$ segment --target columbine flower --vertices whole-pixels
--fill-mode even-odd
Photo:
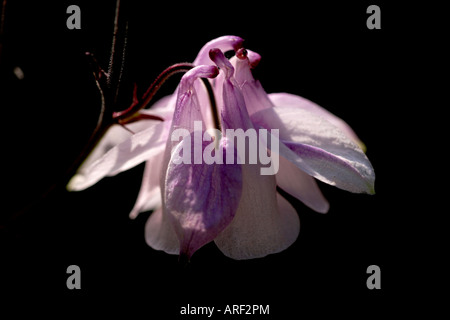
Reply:
[[[251,69],[257,66],[261,56],[242,47],[242,38],[226,35],[207,43],[200,51],[194,63],[195,67],[183,76],[175,94],[164,98],[148,109],[139,112],[156,116],[165,121],[143,120],[127,125],[134,135],[119,126],[113,126],[69,183],[68,190],[83,190],[106,176],[111,176],[146,161],[141,189],[135,205],[130,214],[133,219],[142,211],[154,210],[146,224],[146,241],[154,249],[189,257],[202,246],[212,240],[226,256],[236,259],[246,259],[260,257],[286,249],[297,239],[300,225],[297,212],[276,190],[277,186],[297,198],[313,210],[323,213],[328,211],[329,205],[316,184],[316,179],[348,191],[373,194],[375,178],[373,168],[361,148],[362,144],[346,123],[319,106],[301,97],[285,93],[266,94],[260,83],[253,78]],[[261,164],[223,164],[195,161],[191,164],[179,163],[173,158],[190,148],[183,148],[190,142],[194,151],[196,142],[201,144],[201,152],[223,153],[236,146],[225,137],[215,136],[215,147],[211,149],[209,142],[196,141],[194,121],[201,121],[204,129],[260,129],[279,129],[279,169],[276,175],[260,175]],[[215,78],[211,82],[220,115],[218,121],[207,94],[199,78]],[[172,134],[179,128],[192,138],[173,142]],[[235,56],[228,61],[222,52],[235,50]]]

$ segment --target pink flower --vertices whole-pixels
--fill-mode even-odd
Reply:
[[[213,240],[226,256],[236,259],[247,259],[261,257],[284,250],[296,240],[300,226],[297,212],[276,190],[277,186],[298,199],[313,210],[323,213],[328,211],[329,205],[316,184],[316,179],[348,191],[373,194],[375,177],[373,168],[361,148],[362,144],[352,130],[345,122],[314,103],[301,97],[285,93],[266,94],[260,83],[253,78],[251,69],[257,66],[261,56],[242,47],[242,39],[234,36],[224,36],[207,43],[200,51],[194,63],[195,67],[184,75],[175,93],[160,100],[149,109],[140,112],[157,116],[165,121],[144,120],[126,125],[135,135],[116,125],[111,128],[68,184],[68,190],[83,190],[106,176],[112,176],[145,161],[146,163],[141,189],[130,216],[135,217],[142,211],[154,210],[146,224],[146,241],[154,249],[189,257],[202,246]],[[211,142],[197,140],[207,130],[218,126],[208,95],[199,78],[210,78],[216,100],[222,132],[228,129],[278,129],[279,150],[268,144],[270,156],[279,158],[279,168],[275,175],[262,175],[260,170],[264,165],[261,161],[240,164],[235,162],[224,164],[195,161],[195,152],[225,155],[227,151],[236,151],[236,145],[226,136],[214,136],[215,148],[210,148]],[[178,163],[174,157],[191,149],[195,163]],[[173,141],[173,134],[182,129],[190,139]],[[194,121],[202,122],[202,134],[197,136]],[[228,61],[222,52],[235,50],[235,56]],[[258,134],[258,139],[269,139]],[[198,142],[201,150],[195,149]]]

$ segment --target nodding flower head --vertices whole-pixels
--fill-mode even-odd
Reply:
[[[252,71],[260,61],[260,55],[243,47],[243,40],[235,36],[224,36],[208,42],[200,51],[193,63],[194,67],[183,76],[174,94],[158,101],[149,109],[138,110],[139,114],[148,115],[139,121],[128,124],[130,132],[117,125],[111,127],[68,185],[68,190],[83,190],[106,176],[111,176],[144,162],[145,166],[141,189],[130,215],[134,219],[140,212],[153,210],[146,224],[145,233],[147,242],[152,248],[188,258],[203,245],[213,241],[225,255],[234,259],[247,259],[261,257],[284,250],[296,240],[300,226],[298,214],[291,204],[277,191],[277,187],[300,200],[311,209],[325,214],[330,206],[317,186],[316,179],[350,192],[374,194],[374,169],[363,151],[363,145],[350,127],[341,119],[307,99],[288,93],[266,93],[260,82],[253,78]],[[223,53],[233,50],[236,54],[228,60]]]

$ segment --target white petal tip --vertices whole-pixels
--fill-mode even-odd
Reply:
[[[327,206],[325,206],[322,208],[316,209],[317,212],[321,214],[327,214],[329,210],[330,207],[328,203],[327,202]]]
[[[66,189],[69,191],[79,191],[85,189],[83,186],[85,179],[84,177],[78,174],[77,174],[75,175],[74,175],[66,186]]]
[[[129,214],[129,218],[132,220],[133,220],[138,216],[139,212],[137,211],[133,211]]]

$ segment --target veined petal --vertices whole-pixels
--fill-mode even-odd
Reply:
[[[177,101],[173,117],[172,130],[175,128],[184,128],[191,132],[194,130],[194,121],[203,121],[203,117],[201,112],[196,89],[194,86],[195,81],[199,78],[213,78],[217,76],[219,72],[217,68],[218,67],[202,65],[194,68],[187,72],[181,79],[178,89]]]
[[[282,251],[289,247],[296,239],[299,233],[300,225],[298,214],[292,206],[281,196],[276,193],[276,185],[274,176],[260,175],[260,165],[242,165],[243,184],[241,200],[238,209],[234,218],[227,228],[216,237],[215,242],[219,249],[228,257],[239,260],[257,258]]]
[[[156,208],[161,206],[161,192],[159,184],[160,177],[164,152],[163,151],[146,161],[140,190],[135,204],[129,216],[133,219],[141,212],[152,210]]]
[[[138,112],[140,113],[158,116],[166,121],[168,121],[172,119],[175,107],[177,95],[176,92],[174,94],[166,96],[160,99],[153,104],[151,105],[150,109],[143,109]]]
[[[226,223],[226,220],[206,221],[209,216],[205,216],[205,228],[210,227],[211,232],[203,232],[200,226],[202,222],[201,203],[193,204],[189,209],[184,204],[183,193],[189,190],[195,197],[195,188],[200,187],[205,188],[210,185],[172,185],[175,181],[187,179],[190,173],[212,175],[210,171],[214,166],[199,164],[188,165],[180,164],[176,165],[173,161],[173,157],[179,155],[180,147],[183,151],[186,145],[192,146],[187,138],[193,136],[192,142],[199,142],[198,136],[200,132],[200,140],[202,139],[204,123],[194,83],[200,77],[208,78],[217,76],[218,70],[215,66],[202,65],[194,68],[187,72],[183,77],[178,88],[177,101],[170,131],[166,144],[166,149],[164,153],[160,183],[163,215],[170,218],[176,232],[181,245],[180,249],[181,253],[189,257],[200,247],[212,239],[208,240],[211,235],[221,228],[221,223]],[[174,134],[178,128],[187,133],[181,142],[172,140]],[[190,221],[184,218],[189,217],[199,223],[198,230],[192,228],[188,231]],[[194,164],[199,160],[196,154],[196,146],[193,146],[194,153]],[[202,124],[200,131],[195,127],[196,120]],[[212,204],[204,203],[206,209]],[[203,152],[202,147],[199,152]],[[206,167],[205,172],[202,167]]]
[[[328,212],[329,204],[323,195],[314,179],[309,175],[300,169],[294,164],[282,156],[279,156],[279,169],[276,175],[276,180],[279,187],[299,200],[309,207],[317,212],[324,213]]]
[[[337,127],[352,140],[359,145],[361,149],[365,152],[366,148],[364,144],[358,137],[351,127],[343,120],[322,107],[311,101],[302,97],[295,95],[287,93],[272,93],[268,95],[269,98],[276,107],[287,107],[300,108],[304,110],[308,111],[322,117]]]
[[[190,258],[195,251],[215,238],[233,219],[239,203],[242,187],[241,166],[234,161],[235,164],[219,164],[215,163],[209,164],[176,163],[174,157],[183,152],[190,152],[194,147],[194,134],[191,134],[191,139],[185,139],[177,145],[169,164],[165,181],[165,200],[166,212],[170,217],[177,235],[180,241],[180,255],[184,255]],[[222,153],[222,159],[226,159],[226,138],[220,140],[220,147],[214,151]],[[203,141],[203,152],[208,145],[215,142]]]
[[[258,54],[246,49],[246,55],[238,54],[230,60],[235,67],[235,74],[234,76],[243,94],[249,115],[251,115],[256,112],[264,109],[273,107],[273,105],[267,94],[264,90],[260,82],[254,79],[250,69],[259,62],[260,58]]]
[[[210,41],[203,46],[193,64],[197,66],[200,65],[212,65],[213,63],[209,57],[209,53],[212,48],[217,48],[225,52],[231,50],[236,50],[240,48],[244,40],[238,36],[226,35],[228,36],[223,36]]]
[[[162,208],[160,207],[151,214],[146,223],[145,228],[145,239],[147,244],[154,249],[163,251],[169,254],[179,254],[179,242],[177,236],[169,219],[163,212]]]
[[[173,142],[172,137],[176,129],[185,129],[180,131],[184,131],[188,133],[194,132],[195,126],[195,122],[198,121],[203,125],[204,125],[203,117],[200,108],[196,90],[194,85],[199,77],[216,77],[219,71],[215,66],[209,66],[203,65],[195,67],[187,72],[182,78],[177,90],[176,104],[170,129],[167,137],[165,153],[164,154],[162,170],[164,173],[161,177],[160,185],[162,191],[162,195],[165,195],[164,191],[165,181],[164,183],[165,174],[171,156],[171,152],[174,146],[178,145],[178,140]]]
[[[218,48],[225,51],[232,50],[236,50],[241,47],[243,40],[242,38],[235,36],[228,35],[217,38],[209,42],[203,46],[194,62],[195,66],[204,65],[213,65],[213,63],[209,57],[209,51],[213,48]],[[209,98],[200,81],[196,81],[193,85],[197,91],[200,107],[207,130],[213,127],[211,112],[209,105]],[[221,88],[223,80],[217,78],[212,81],[212,84],[216,97],[220,97],[222,88]],[[222,102],[220,99],[216,101],[217,105],[219,111],[222,106]],[[219,87],[219,91],[215,90]],[[217,83],[221,83],[218,86]]]
[[[284,141],[283,143],[280,143],[280,155],[288,159],[305,172],[321,181],[350,192],[374,194],[374,176],[373,169],[369,169],[365,164],[361,164],[358,159],[346,159],[335,155],[320,148],[305,144]]]
[[[211,58],[223,72],[225,77],[223,83],[223,107],[221,111],[222,125],[222,130],[239,128],[245,130],[254,127],[251,121],[245,104],[245,100],[237,83],[233,76],[234,72],[234,67],[219,49],[215,48],[210,51],[210,56]]]
[[[81,167],[76,175],[72,178],[67,186],[67,190],[75,191],[82,190],[94,184],[106,176],[112,176],[129,169],[145,161],[149,158],[161,152],[164,148],[167,137],[170,122],[150,121],[144,121],[135,124],[142,126],[144,122],[147,128],[133,135],[127,132],[128,138],[115,145],[106,152],[100,156],[101,150],[92,156],[99,156],[99,158]],[[105,148],[111,140],[107,138],[102,140],[98,148]],[[133,128],[131,123],[129,128]],[[127,130],[120,128],[125,132]]]
[[[296,240],[299,230],[299,221],[297,213],[283,199],[279,200],[283,210],[279,210],[276,194],[276,184],[274,175],[261,175],[261,164],[243,164],[242,169],[243,180],[242,197],[235,218],[225,230],[216,237],[215,242],[224,254],[235,259],[247,259],[259,257],[284,250]],[[250,120],[244,98],[236,81],[233,76],[234,69],[230,62],[226,59],[221,51],[213,48],[210,52],[211,58],[223,72],[224,76],[223,89],[223,108],[221,112],[223,129],[240,129],[247,130],[254,127]]]
[[[171,152],[174,146],[178,144],[178,140],[174,141],[172,140],[175,130],[183,131],[187,133],[191,133],[194,132],[196,122],[201,122],[203,129],[205,123],[203,117],[196,90],[194,85],[200,77],[205,78],[217,76],[219,72],[217,67],[204,65],[195,67],[187,72],[182,78],[178,87],[178,90],[175,109],[173,115],[172,125],[166,143],[166,150],[163,162],[163,171],[167,170],[167,165],[169,161]]]
[[[301,169],[310,175],[322,181],[351,192],[364,192],[374,194],[374,185],[375,175],[371,164],[361,149],[337,127],[318,115],[302,109],[289,107],[279,108],[274,107],[260,111],[252,116],[253,122],[265,128],[279,129],[280,147],[280,154],[292,162]]]

